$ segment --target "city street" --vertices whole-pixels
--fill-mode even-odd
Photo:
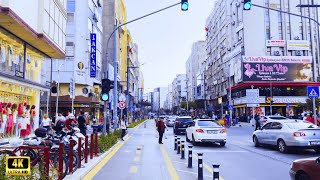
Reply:
[[[110,158],[104,166],[98,171],[94,169],[97,173],[93,179],[101,179],[104,177],[108,177],[112,179],[190,179],[197,179],[197,160],[196,153],[204,153],[204,179],[212,179],[212,163],[220,164],[220,179],[233,180],[245,179],[248,180],[268,180],[272,179],[277,180],[282,180],[289,179],[289,171],[291,162],[295,159],[318,156],[314,151],[299,151],[288,154],[282,154],[274,148],[255,148],[251,140],[251,134],[254,128],[246,125],[242,127],[233,127],[228,129],[228,138],[226,147],[220,147],[216,145],[208,144],[201,145],[193,147],[193,168],[187,168],[187,159],[182,160],[178,154],[174,150],[174,136],[171,128],[169,127],[164,136],[163,145],[158,144],[155,131],[154,120],[148,120],[145,128],[143,123],[138,129],[130,129],[127,139],[124,144],[114,156]],[[185,135],[179,135],[180,139],[185,141]],[[186,143],[186,147],[191,144]],[[187,147],[186,149],[186,159],[187,157]]]

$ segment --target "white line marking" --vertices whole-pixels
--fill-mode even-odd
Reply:
[[[176,169],[177,171],[185,173],[193,174],[198,175],[198,173],[194,172],[187,171]],[[213,176],[203,175],[204,176],[208,177],[213,178]]]

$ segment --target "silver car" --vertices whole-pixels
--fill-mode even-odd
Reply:
[[[267,123],[260,129],[253,132],[253,142],[256,147],[263,145],[272,145],[277,146],[280,152],[284,153],[288,151],[288,149],[293,148],[310,149],[314,149],[318,153],[320,153],[320,127],[308,122],[300,120],[272,120]]]
[[[262,126],[270,121],[275,120],[287,120],[289,119],[283,116],[271,115],[273,116],[267,116],[261,117],[259,121],[261,126]]]
[[[169,116],[166,121],[165,121],[167,126],[169,127],[173,127],[176,119],[178,117],[176,116]]]

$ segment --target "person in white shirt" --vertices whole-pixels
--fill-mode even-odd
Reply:
[[[120,122],[121,136],[121,140],[124,141],[123,137],[125,136],[126,130],[127,129],[126,124],[123,118],[122,118]]]
[[[47,117],[49,116],[45,115],[44,114],[43,119],[41,123],[41,126],[47,129],[47,131],[50,131],[51,127],[51,123],[52,123],[51,119]]]

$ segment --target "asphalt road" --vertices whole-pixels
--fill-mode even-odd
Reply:
[[[193,147],[193,154],[200,153],[204,153],[204,161],[206,165],[204,169],[208,171],[210,176],[210,166],[212,169],[212,164],[220,164],[220,176],[226,180],[243,180],[241,179],[250,180],[283,180],[290,179],[289,174],[290,166],[293,160],[301,158],[315,157],[320,155],[315,153],[313,150],[309,150],[295,151],[288,154],[283,154],[277,151],[277,149],[272,147],[261,147],[257,148],[253,146],[251,138],[254,128],[249,126],[243,127],[234,127],[228,128],[228,135],[226,147],[219,147],[218,145],[208,144],[203,144]],[[169,131],[166,131],[166,138],[164,142],[169,152],[176,153],[173,151],[174,137],[172,128],[169,128]],[[181,166],[181,162],[173,161],[178,171]],[[185,134],[177,136],[181,138],[181,140],[185,140]],[[186,146],[192,144],[186,143]]]

